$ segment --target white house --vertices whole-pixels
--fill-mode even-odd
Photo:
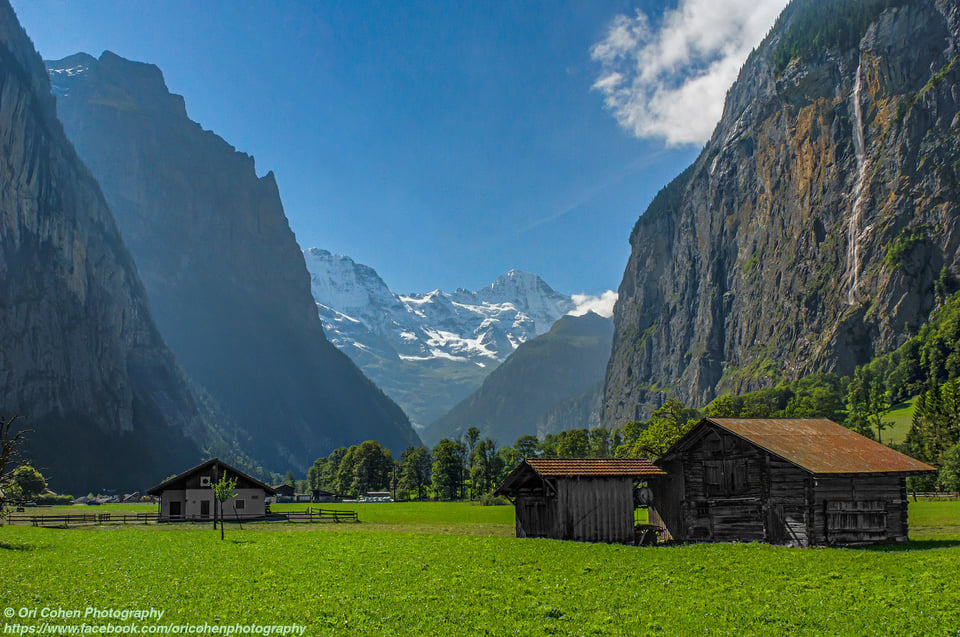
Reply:
[[[213,458],[173,477],[150,489],[147,493],[160,499],[159,521],[195,521],[212,520],[214,509],[214,494],[211,484],[223,478],[237,478],[236,496],[225,501],[222,510],[224,519],[246,519],[263,517],[266,511],[265,498],[276,493],[273,488],[218,459]]]

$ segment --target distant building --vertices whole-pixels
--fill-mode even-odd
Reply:
[[[214,458],[175,476],[152,488],[147,492],[152,496],[158,496],[160,500],[159,521],[192,521],[213,520],[214,494],[211,485],[224,477],[237,479],[236,496],[223,502],[223,518],[228,519],[243,519],[264,517],[266,497],[275,493],[273,488],[218,459]]]
[[[936,469],[825,419],[731,419],[707,418],[699,423],[655,462],[669,475],[650,482],[654,498],[649,510],[649,522],[666,528],[666,539],[689,541],[755,541],[802,546],[855,544],[907,540],[908,532],[906,476],[932,474]]]
[[[336,502],[339,498],[338,494],[321,489],[314,489],[312,492],[313,502],[321,503],[332,502]]]
[[[515,507],[517,537],[540,537],[569,540],[601,542],[634,542],[634,483],[664,476],[665,472],[645,459],[531,459],[524,460],[509,475],[493,494],[510,498]]]
[[[275,492],[277,502],[292,502],[295,495],[295,487],[284,482],[283,484],[275,485],[273,488]]]

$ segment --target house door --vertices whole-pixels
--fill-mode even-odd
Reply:
[[[210,517],[210,501],[202,500],[200,504],[200,513],[202,517]]]
[[[182,502],[178,501],[171,501],[169,504],[169,517],[180,517],[182,514]]]

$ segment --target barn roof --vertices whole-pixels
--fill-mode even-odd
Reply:
[[[148,494],[153,495],[161,495],[162,492],[178,482],[183,480],[193,474],[210,468],[215,464],[224,470],[225,475],[228,473],[248,481],[257,487],[262,487],[265,491],[267,495],[272,495],[276,492],[274,488],[241,471],[217,458],[212,458],[200,464],[170,478],[148,490]]]
[[[831,475],[877,473],[919,474],[937,471],[932,467],[863,436],[827,419],[752,419],[706,418],[665,453],[661,460],[680,451],[695,440],[710,424],[719,427],[815,475]]]

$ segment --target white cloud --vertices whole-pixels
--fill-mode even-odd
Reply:
[[[603,94],[605,105],[613,114],[620,125],[639,138],[662,138],[668,145],[701,144],[707,140],[721,115],[724,97],[750,52],[763,39],[788,0],[680,0],[676,8],[665,11],[659,24],[654,28],[649,17],[638,11],[634,17],[619,15],[611,23],[605,38],[591,48],[591,57],[601,64],[601,73],[592,88]]]
[[[604,317],[610,317],[613,313],[613,307],[619,295],[613,290],[608,290],[597,296],[582,294],[574,294],[570,297],[577,306],[567,314],[575,316],[581,316],[590,311]]]

